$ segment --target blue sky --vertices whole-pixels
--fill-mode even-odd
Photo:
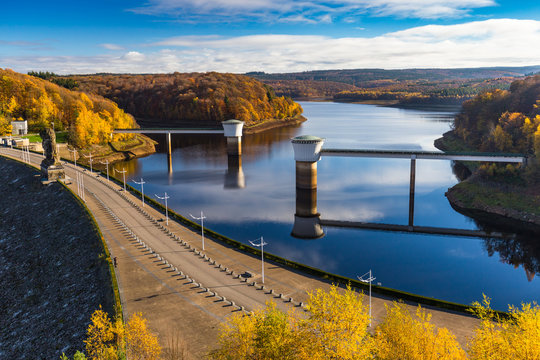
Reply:
[[[39,1],[10,2],[2,5],[2,20],[0,24],[0,67],[23,72],[30,70],[48,70],[63,74],[104,72],[127,73],[154,73],[208,71],[244,73],[250,71],[283,72],[331,69],[372,68],[435,68],[540,65],[540,0],[325,0],[216,0],[68,1],[60,0],[51,2]]]

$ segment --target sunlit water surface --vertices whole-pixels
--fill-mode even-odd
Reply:
[[[261,134],[244,136],[241,170],[228,167],[224,137],[219,135],[173,137],[173,171],[169,174],[166,153],[159,153],[115,166],[128,168],[130,179],[144,178],[146,195],[170,195],[169,206],[182,215],[199,214],[202,209],[206,217],[205,226],[244,243],[262,236],[268,244],[264,250],[295,261],[353,278],[371,269],[378,282],[385,286],[440,299],[462,303],[481,300],[483,292],[492,298],[494,307],[505,311],[507,304],[519,304],[523,301],[537,301],[540,293],[540,280],[538,276],[538,251],[521,251],[529,245],[460,237],[411,234],[340,228],[324,228],[326,236],[317,240],[300,240],[291,236],[295,210],[295,167],[290,137],[308,134],[326,138],[324,148],[434,150],[433,141],[450,129],[453,112],[409,110],[369,105],[303,102],[302,106],[308,121],[299,126],[272,130]],[[318,164],[318,210],[322,219],[377,222],[406,225],[408,221],[410,160],[324,157]],[[449,161],[435,160],[417,160],[416,169],[415,225],[472,229],[477,229],[475,222],[453,210],[444,195],[447,189],[457,183]],[[244,188],[233,188],[243,184]]]

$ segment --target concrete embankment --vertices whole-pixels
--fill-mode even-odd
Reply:
[[[73,195],[56,182],[47,186],[41,185],[39,171],[20,163],[0,157],[0,219],[0,325],[0,359],[38,358],[43,359],[58,359],[63,352],[71,356],[77,350],[84,350],[83,341],[92,312],[101,306],[112,314],[113,302],[111,279],[100,238],[85,210]]]

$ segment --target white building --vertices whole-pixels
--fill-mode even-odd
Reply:
[[[28,132],[28,125],[26,120],[22,120],[24,121],[13,121],[11,122],[12,128],[12,134],[15,135],[26,135]]]

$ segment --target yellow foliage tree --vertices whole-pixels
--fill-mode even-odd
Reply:
[[[536,360],[540,359],[540,308],[537,303],[529,304],[522,304],[521,309],[513,306],[509,307],[510,317],[500,317],[490,308],[490,299],[484,295],[482,305],[478,302],[473,303],[473,313],[482,320],[480,328],[475,331],[475,335],[470,344],[469,349],[469,353],[472,360],[494,360],[498,359],[513,360]]]
[[[107,314],[100,308],[91,315],[91,322],[87,330],[87,337],[84,341],[86,350],[87,358],[91,360],[113,360],[124,359],[126,352],[129,359],[146,360],[158,360],[161,352],[157,337],[150,332],[146,324],[147,320],[142,317],[142,314],[137,313],[132,316],[125,326],[119,317],[112,321]]]
[[[253,359],[303,359],[307,360],[322,359],[360,359],[369,358],[372,351],[371,337],[367,331],[369,320],[367,308],[362,302],[363,298],[356,293],[349,287],[343,292],[334,285],[328,292],[321,290],[311,293],[307,304],[310,314],[308,318],[300,318],[298,314],[293,311],[286,313],[276,308],[275,303],[269,303],[265,309],[254,312],[252,316],[235,315],[223,326],[219,341],[220,345],[219,349],[212,354],[214,359],[232,360]]]
[[[386,306],[387,315],[384,321],[377,327],[374,339],[374,351],[376,359],[383,360],[405,359],[408,360],[428,360],[432,359],[445,360],[456,360],[467,359],[466,354],[452,334],[445,328],[437,329],[430,321],[430,315],[418,307],[414,316],[409,311],[403,303],[395,303],[392,307]]]
[[[10,120],[6,117],[4,115],[0,114],[0,136],[6,135],[10,135],[12,132],[12,126]]]
[[[298,353],[298,349],[301,345],[298,341],[298,334],[296,326],[298,322],[297,315],[293,312],[285,313],[276,308],[276,304],[272,302],[267,304],[265,309],[256,311],[250,316],[239,314],[233,315],[228,322],[224,324],[222,330],[219,341],[220,347],[217,351],[212,354],[213,358],[226,360],[241,359],[299,359]]]
[[[336,286],[332,286],[328,292],[321,289],[309,293],[309,299],[307,303],[307,309],[310,314],[308,319],[301,325],[302,337],[305,341],[306,349],[305,356],[311,355],[311,359],[360,359],[369,358],[373,344],[367,330],[370,319],[367,305],[363,303],[363,295],[359,295],[349,285],[343,292]]]
[[[141,313],[135,313],[131,318],[127,324],[125,330],[126,337],[127,355],[129,359],[142,360],[155,360],[159,359],[161,352],[161,348],[159,344],[158,339],[155,335],[151,333],[147,326],[147,320],[143,318]]]
[[[118,353],[119,343],[122,343],[123,335],[121,319],[112,323],[107,313],[100,308],[93,313],[91,317],[91,322],[87,330],[87,337],[84,341],[86,349],[86,353],[89,359],[102,360],[115,360],[119,358]]]

